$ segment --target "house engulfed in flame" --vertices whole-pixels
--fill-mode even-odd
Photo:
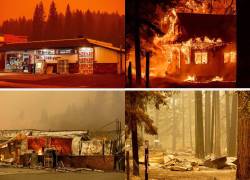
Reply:
[[[178,77],[185,81],[202,81],[206,80],[213,81],[235,81],[236,75],[236,16],[234,15],[211,14],[189,13],[177,13],[174,8],[172,11],[168,12],[161,22],[161,27],[165,34],[164,36],[160,37],[157,36],[154,40],[154,44],[158,47],[163,55],[167,65],[164,73],[168,75]]]

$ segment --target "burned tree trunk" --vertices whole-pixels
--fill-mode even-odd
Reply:
[[[211,152],[211,92],[207,91],[205,93],[205,152],[206,154],[210,154]]]
[[[132,147],[133,151],[133,175],[138,176],[139,174],[139,160],[138,147],[138,143],[137,128],[137,121],[134,119],[132,119],[132,145],[133,149]]]
[[[134,35],[135,47],[135,54],[136,70],[136,82],[139,86],[141,83],[141,50],[140,33],[140,23],[138,18],[139,16],[138,17],[139,6],[138,1],[133,2],[135,3],[135,9],[134,7],[135,13],[134,11],[135,17],[134,15],[135,19]]]
[[[184,95],[182,92],[182,138],[183,136],[182,141],[182,147],[184,151],[185,147],[185,119],[184,114],[185,116],[184,111],[185,111],[184,104]]]
[[[220,156],[221,156],[221,133],[220,116],[220,110],[219,95],[219,91],[216,91],[214,92],[215,96],[215,103],[214,101],[215,111],[215,138],[214,151],[215,155]]]
[[[126,172],[127,178],[125,179],[130,180],[130,169],[129,156],[129,151],[126,151]]]
[[[129,62],[128,71],[128,87],[132,87],[132,67],[131,62]]]
[[[250,146],[250,140],[249,136],[250,132],[250,92],[239,92],[239,112],[238,131],[238,158],[237,175],[237,179],[250,179],[250,165],[249,167],[250,161],[250,150],[249,152]]]
[[[232,99],[231,121],[231,125],[230,130],[231,128],[230,134],[228,154],[230,156],[236,156],[237,138],[237,118],[238,114],[237,110],[238,102],[238,97],[237,93],[234,93]]]
[[[225,95],[226,101],[225,101],[226,117],[226,131],[227,137],[226,135],[227,139],[227,153],[230,157],[229,153],[231,148],[230,145],[230,139],[231,133],[230,129],[231,129],[230,112],[230,95],[228,91],[225,91]]]
[[[173,122],[172,127],[172,150],[175,151],[176,149],[176,98],[175,96],[177,95],[173,95],[173,104],[172,109],[173,107],[172,111],[173,109],[173,117],[172,124]]]
[[[146,88],[149,88],[150,86],[150,69],[149,71],[150,67],[150,54],[148,51],[146,54],[146,72],[145,70],[146,74]]]
[[[158,127],[159,119],[159,109],[156,108],[155,111],[155,125],[158,129],[159,125]],[[155,134],[155,138],[156,142],[155,140],[156,143],[155,144],[157,148],[159,145],[159,137],[158,132],[156,136]]]
[[[138,176],[139,174],[139,154],[138,149],[139,151],[138,144],[138,132],[137,134],[138,127],[138,123],[136,118],[134,114],[132,113],[130,113],[128,117],[126,117],[130,119],[128,120],[130,124],[131,130],[132,146],[133,164],[133,175]],[[136,98],[130,98],[130,105],[131,109],[135,109],[136,105]]]
[[[203,121],[202,100],[202,92],[200,91],[195,91],[195,143],[195,153],[197,158],[204,158],[204,142],[203,125]]]
[[[191,94],[190,93],[188,97],[189,109],[189,130],[190,142],[190,146],[193,151],[193,147],[192,132],[192,125],[191,110],[191,103],[192,105],[191,100],[191,96],[190,98]]]
[[[213,153],[214,153],[214,136],[215,132],[214,134],[215,128],[215,102],[216,100],[214,92],[212,92],[212,112],[211,127],[211,141],[210,139],[211,144],[211,148],[210,152]]]

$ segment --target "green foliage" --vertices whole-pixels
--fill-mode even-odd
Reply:
[[[133,91],[129,92],[126,92],[125,99],[125,109],[126,107],[125,114],[125,122],[127,126],[126,133],[127,134],[129,134],[132,128],[132,122],[137,120],[137,124],[140,126],[144,126],[145,130],[145,132],[152,135],[156,135],[157,133],[157,128],[153,125],[153,121],[149,116],[147,113],[147,106],[149,103],[153,103],[156,109],[160,109],[161,104],[162,105],[167,105],[167,98],[173,95],[176,92],[170,92],[172,91],[167,92],[153,91]]]

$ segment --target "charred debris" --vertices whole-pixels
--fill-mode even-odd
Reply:
[[[98,171],[102,172],[107,171],[124,171],[124,151],[123,146],[124,142],[122,137],[124,133],[120,126],[115,131],[91,132],[87,130],[71,131],[51,131],[29,130],[4,130],[0,131],[0,167],[10,167],[29,168],[54,170],[62,172],[75,172],[87,170],[92,171]]]

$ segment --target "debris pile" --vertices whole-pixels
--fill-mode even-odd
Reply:
[[[185,159],[182,160],[181,158],[177,158],[176,156],[172,155],[166,155],[168,156],[164,156],[164,164],[163,168],[166,169],[168,169],[174,171],[186,171],[197,170],[199,165],[200,164],[196,161],[193,161]]]
[[[204,160],[204,161],[198,159],[192,158],[194,159],[179,157],[177,157],[173,155],[168,155],[164,157],[164,165],[162,166],[164,169],[168,169],[172,171],[194,171],[205,170],[210,168],[219,169],[236,169],[236,158],[232,157],[228,157],[224,156],[220,157],[210,157]]]
[[[193,152],[188,152],[170,153],[166,154],[165,152],[158,150],[152,150],[152,148],[149,154],[149,166],[151,169],[154,168],[160,168],[172,171],[199,171],[213,169],[236,169],[237,165],[237,158],[233,157],[222,156],[220,157],[216,157],[212,155],[207,156],[204,160],[200,159],[194,157]],[[144,156],[140,156],[140,160],[141,164],[144,164]],[[144,153],[139,153],[142,154]]]
[[[204,166],[211,168],[222,169],[226,168],[229,169],[236,169],[236,158],[232,157],[229,157],[223,156],[221,157],[211,157],[207,158],[204,162]]]

